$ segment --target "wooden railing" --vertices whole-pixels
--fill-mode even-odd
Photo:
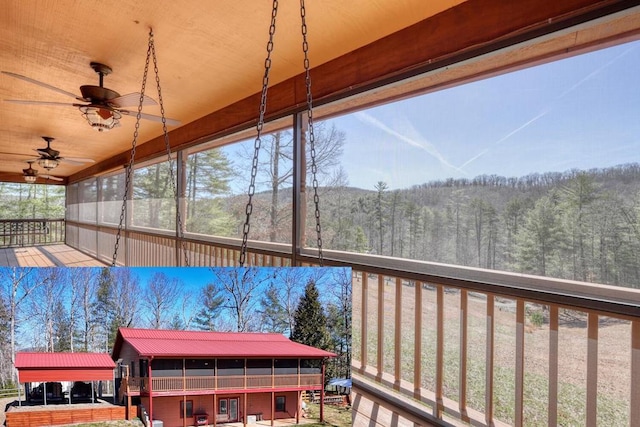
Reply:
[[[402,418],[420,424],[435,424],[450,419],[466,421],[474,425],[640,425],[640,290],[385,257],[346,253],[324,250],[325,265],[352,267],[353,276],[353,391],[374,403],[372,411],[360,410],[354,402],[355,417],[380,418],[384,408],[388,408],[396,421]],[[235,266],[239,242],[210,238],[206,241],[186,240],[192,265]],[[285,245],[250,242],[247,265],[287,265],[295,258],[295,265],[316,265],[315,251],[304,250],[294,258]],[[176,250],[179,246],[176,239],[168,238],[160,242],[138,232],[129,232],[127,237],[141,246],[140,253],[153,254],[161,245]],[[132,265],[152,265],[148,259],[139,256]]]
[[[318,374],[296,374],[292,375],[257,375],[237,376],[200,376],[152,377],[152,392],[191,391],[212,390],[210,391],[223,390],[262,389],[285,387],[311,387],[316,388],[322,386],[322,376]],[[128,377],[129,391],[139,391],[148,392],[148,378]]]
[[[0,247],[23,246],[46,245],[44,244],[63,243],[65,240],[65,219],[16,219],[10,220],[4,219],[0,221]]]

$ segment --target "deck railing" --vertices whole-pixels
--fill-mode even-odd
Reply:
[[[317,388],[322,386],[322,376],[318,374],[296,374],[292,375],[280,375],[214,376],[198,376],[152,377],[152,392],[199,391],[239,390],[246,389],[266,389],[286,387],[304,387]],[[142,377],[128,377],[129,391],[139,392],[149,392],[149,385],[148,378]]]
[[[57,243],[64,243],[65,239],[65,219],[2,219],[0,222],[0,247],[27,246],[43,245]]]
[[[324,250],[325,265],[350,266],[353,272],[353,370],[355,425],[368,424],[363,418],[381,419],[387,409],[394,424],[404,419],[422,425],[461,420],[476,425],[640,425],[640,290],[392,258],[338,252]],[[234,266],[238,257],[238,242],[208,239],[186,241],[192,266]],[[249,244],[247,265],[288,265],[293,258],[286,245]],[[175,238],[157,237],[129,231],[130,247],[137,246],[140,254],[152,254],[159,250],[178,251],[179,245]],[[313,250],[295,255],[295,265],[314,265],[316,261]],[[129,265],[153,265],[149,259],[137,255]],[[369,412],[363,400],[374,403]]]

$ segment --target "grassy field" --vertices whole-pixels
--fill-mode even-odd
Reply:
[[[598,423],[604,425],[628,425],[629,419],[630,326],[629,322],[601,317],[598,342],[598,386],[597,409]],[[587,345],[586,314],[562,309],[559,321],[558,390],[558,423],[564,426],[580,426],[585,424],[586,416],[585,404],[586,398]],[[497,299],[495,313],[494,346],[493,402],[495,418],[510,424],[514,422],[515,390],[515,351],[516,335],[515,302],[505,299]],[[524,380],[524,421],[527,426],[546,426],[548,413],[549,326],[544,317],[538,325],[528,321],[525,329]],[[486,299],[470,296],[468,302],[468,346],[466,378],[468,406],[481,412],[485,409],[486,365]],[[460,298],[459,292],[444,292],[444,313],[443,394],[454,401],[458,399],[460,372]],[[436,298],[434,290],[424,289],[423,294],[422,319],[422,387],[435,390],[436,348],[437,339]],[[415,293],[412,287],[402,286],[402,310],[401,373],[404,380],[413,382],[414,352]],[[395,303],[395,283],[385,284],[384,303],[383,370],[388,373],[394,373],[395,345],[394,341]],[[368,333],[367,351],[369,365],[375,365],[378,349],[376,308],[378,304],[377,280],[369,280],[369,288],[367,329]],[[361,300],[354,297],[354,323],[353,338],[354,358],[361,361],[361,325],[359,321]],[[355,279],[353,295],[361,295],[360,282]],[[540,308],[532,304],[527,304],[528,313],[536,313]]]
[[[352,412],[350,407],[348,408],[340,407],[332,405],[325,405],[324,412],[325,423],[304,424],[305,427],[352,427]],[[311,416],[317,418],[319,417],[319,404],[309,404],[308,409]]]

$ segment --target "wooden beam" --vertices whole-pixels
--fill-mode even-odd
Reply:
[[[574,25],[638,5],[637,0],[567,0],[541,4],[539,0],[521,0],[514,2],[499,0],[469,0],[459,5],[338,58],[313,68],[311,72],[315,104],[320,105],[462,61]],[[222,137],[256,125],[261,93],[257,93],[169,132],[172,150],[182,149],[215,138]],[[300,74],[270,88],[265,119],[269,121],[300,111],[306,107],[305,74]],[[123,167],[129,160],[129,150],[91,166],[69,177],[71,183]],[[165,153],[164,135],[138,145],[136,156],[137,162],[151,159]]]

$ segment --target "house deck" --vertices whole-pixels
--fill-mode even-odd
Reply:
[[[64,244],[23,247],[13,247],[0,249],[0,266],[7,267],[95,267],[105,266],[104,263],[84,253]]]

